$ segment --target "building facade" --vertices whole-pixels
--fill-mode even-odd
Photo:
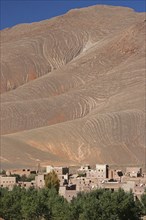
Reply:
[[[16,186],[16,177],[2,176],[0,176],[0,186],[3,187],[13,188],[14,186],[15,184]]]
[[[96,166],[97,178],[101,179],[105,179],[108,178],[108,174],[109,166],[106,164],[101,165],[103,164],[96,164]]]

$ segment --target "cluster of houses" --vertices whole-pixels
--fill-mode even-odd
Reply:
[[[118,190],[120,188],[124,189],[127,192],[131,190],[136,197],[140,197],[145,191],[146,187],[146,176],[142,173],[142,168],[138,167],[127,167],[125,173],[121,170],[112,169],[106,164],[96,164],[95,169],[91,169],[89,165],[82,166],[78,169],[71,175],[69,167],[61,167],[47,166],[45,172],[40,172],[29,169],[15,170],[8,170],[5,175],[0,175],[0,187],[7,187],[11,190],[16,184],[23,187],[28,188],[32,186],[39,189],[45,187],[45,176],[54,170],[57,175],[60,181],[59,194],[66,198],[70,202],[74,196],[75,198],[79,192],[88,192],[95,189],[99,188],[108,189],[114,191]],[[27,177],[32,174],[35,174],[35,179],[29,182],[21,181],[16,182],[16,176],[11,176],[15,174],[21,176],[25,175]]]

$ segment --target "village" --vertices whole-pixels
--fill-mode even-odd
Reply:
[[[0,187],[8,187],[10,191],[15,185],[26,188],[33,187],[37,189],[41,189],[41,188],[45,187],[45,176],[49,173],[53,171],[56,173],[60,182],[59,193],[62,196],[70,202],[74,197],[76,197],[79,192],[89,192],[93,190],[101,188],[106,190],[117,191],[120,187],[126,192],[132,191],[135,197],[140,199],[141,195],[144,194],[146,187],[146,176],[143,171],[141,167],[127,167],[125,171],[113,169],[109,165],[105,164],[96,164],[95,169],[91,169],[90,165],[87,164],[77,168],[72,173],[69,167],[59,167],[47,165],[44,170],[22,169],[18,169],[6,170],[5,173],[1,173],[0,178]],[[17,174],[21,177],[29,177],[30,175],[34,175],[34,179],[29,181],[18,181],[16,178]]]

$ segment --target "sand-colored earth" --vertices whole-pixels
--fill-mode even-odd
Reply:
[[[34,166],[39,159],[42,164],[54,164],[76,165],[84,163],[135,164],[144,164],[144,149],[146,146],[145,131],[146,117],[145,113],[146,65],[145,61],[146,53],[146,45],[145,41],[146,31],[145,13],[137,13],[131,9],[122,7],[102,6],[94,6],[86,8],[73,10],[62,16],[40,22],[29,24],[23,24],[1,31],[1,151],[1,161],[2,167],[11,167]]]

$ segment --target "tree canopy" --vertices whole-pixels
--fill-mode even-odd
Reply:
[[[116,192],[112,192],[107,190],[101,189],[95,190],[88,193],[79,193],[77,197],[73,199],[70,203],[65,199],[59,195],[55,188],[50,188],[36,189],[32,187],[28,189],[23,188],[16,186],[18,187],[14,187],[12,191],[10,191],[6,188],[0,188],[0,216],[6,220],[45,220],[108,220],[139,220],[142,214],[145,214],[146,208],[146,195],[143,195],[141,202],[139,200],[135,200],[132,192],[127,193],[120,189]]]
[[[58,191],[57,192],[59,191],[60,182],[58,178],[58,176],[54,170],[52,171],[45,176],[45,186],[50,189],[53,188],[54,188]]]

